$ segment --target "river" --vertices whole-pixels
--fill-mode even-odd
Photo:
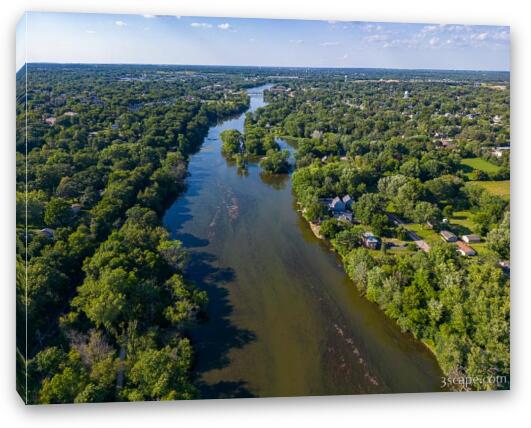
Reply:
[[[190,332],[197,353],[196,372],[202,398],[254,397],[378,393],[439,391],[441,372],[434,357],[422,344],[405,334],[374,305],[362,297],[344,272],[336,256],[315,236],[296,209],[289,176],[265,179],[257,164],[250,164],[245,175],[221,155],[219,134],[226,129],[243,130],[245,113],[211,128],[199,152],[191,157],[187,190],[173,204],[164,215],[164,224],[173,238],[181,240],[190,253],[190,262],[185,274],[208,294],[207,320]],[[262,87],[248,90],[251,100],[249,111],[265,106]]]

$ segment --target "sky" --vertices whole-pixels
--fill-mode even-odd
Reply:
[[[83,63],[106,63],[276,66],[299,67],[327,67],[480,70],[510,70],[510,28],[503,26],[489,26],[328,21],[134,15],[65,13],[30,13],[26,14],[17,26],[17,70],[26,62]]]

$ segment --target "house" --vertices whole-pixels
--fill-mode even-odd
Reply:
[[[319,130],[314,130],[311,135],[311,138],[316,139],[321,139],[323,136],[323,132]]]
[[[52,229],[46,228],[44,228],[40,230],[40,233],[45,235],[49,237],[49,238],[53,238],[54,236],[54,231]]]
[[[49,117],[44,119],[45,123],[51,126],[54,126],[56,124],[56,120],[58,120],[54,117]]]
[[[457,241],[456,244],[458,253],[459,253],[463,256],[471,257],[476,255],[476,251],[462,241]]]
[[[362,234],[362,241],[364,246],[369,249],[378,249],[380,246],[380,242],[379,238],[374,235],[370,232],[366,232]]]
[[[345,205],[343,201],[338,197],[337,196],[330,202],[329,207],[330,209],[335,212],[340,212],[345,211]]]
[[[502,119],[503,118],[499,115],[495,115],[492,119],[493,123],[497,124],[501,123]]]
[[[352,209],[352,206],[354,202],[354,200],[351,196],[347,194],[342,199],[343,203],[344,203],[346,208],[348,209]]]
[[[504,272],[509,275],[510,275],[510,262],[507,260],[500,260],[499,263],[499,265]]]
[[[80,211],[81,209],[81,205],[76,203],[75,203],[71,205],[71,211],[75,214],[77,215]]]
[[[462,241],[469,244],[470,243],[477,243],[481,242],[481,238],[479,235],[471,234],[469,235],[463,235],[462,237]]]
[[[447,242],[456,242],[457,240],[457,236],[451,232],[447,230],[444,230],[440,232],[440,234],[443,240]]]
[[[403,98],[405,99],[409,98],[409,91],[405,90],[407,91],[404,91],[404,93]]]
[[[446,148],[451,148],[455,146],[454,141],[452,138],[445,138],[440,140],[440,146]]]
[[[352,213],[350,212],[345,211],[345,212],[334,213],[333,217],[337,219],[339,221],[347,223],[352,223],[353,217]]]
[[[497,147],[492,151],[492,155],[498,158],[504,157],[503,156],[504,153],[509,153],[510,149],[510,147],[508,146],[499,146],[501,147]]]
[[[71,117],[73,117],[77,115],[77,113],[72,111],[68,111],[64,113],[64,116]]]

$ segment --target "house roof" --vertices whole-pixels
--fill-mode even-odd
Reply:
[[[482,238],[478,235],[474,234],[471,234],[467,235],[463,235],[462,238],[463,240],[476,241],[480,241],[481,239]]]
[[[441,236],[442,236],[447,239],[456,238],[456,235],[453,233],[447,230],[444,230],[440,232]]]
[[[461,241],[457,241],[456,244],[459,250],[464,254],[470,256],[472,256],[476,254],[475,250],[463,242]]]
[[[344,204],[342,200],[338,197],[337,196],[331,201],[330,206],[336,206],[338,204],[344,205],[342,204]]]
[[[362,237],[367,241],[378,241],[378,237],[377,237],[371,232],[367,232],[369,231],[362,233]]]
[[[40,232],[45,234],[51,237],[55,236],[54,235],[54,231],[52,229],[48,228],[44,228],[40,230]]]

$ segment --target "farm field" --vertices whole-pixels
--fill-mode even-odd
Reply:
[[[477,185],[485,189],[489,192],[495,195],[508,199],[510,198],[510,180],[501,180],[499,181],[477,181],[466,183],[469,185]]]

